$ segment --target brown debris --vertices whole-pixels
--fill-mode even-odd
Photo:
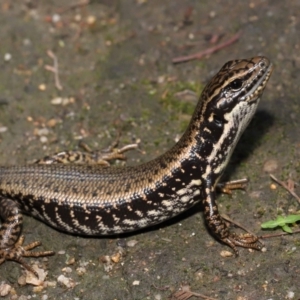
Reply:
[[[270,174],[271,179],[273,180],[287,190],[292,196],[296,198],[300,205],[300,197],[296,194],[294,190],[295,184],[295,182],[293,180],[289,179],[287,183],[287,185],[285,182],[281,181],[274,176],[275,175]]]
[[[58,70],[58,61],[56,55],[50,50],[48,50],[47,53],[49,57],[53,59],[53,66],[45,65],[45,69],[49,71],[54,73],[55,85],[58,90],[62,90],[63,89],[59,79]]]
[[[203,58],[204,56],[209,55],[221,50],[221,49],[225,48],[234,43],[239,39],[242,33],[240,30],[239,32],[223,43],[221,43],[217,45],[206,49],[197,53],[192,54],[187,56],[182,56],[174,58],[172,61],[175,64],[189,61]]]
[[[195,297],[196,297],[209,300],[215,300],[217,299],[206,296],[202,294],[196,293],[191,291],[189,286],[187,284],[186,286],[182,286],[180,290],[174,293],[167,298],[170,300],[185,300],[189,299],[194,296]]]

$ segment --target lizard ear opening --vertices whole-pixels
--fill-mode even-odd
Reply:
[[[224,118],[222,116],[215,114],[214,113],[213,120],[214,124],[218,127],[222,127],[224,124]]]

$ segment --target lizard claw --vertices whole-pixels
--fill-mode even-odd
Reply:
[[[237,247],[237,246],[247,248],[258,250],[260,250],[263,248],[263,244],[259,241],[259,238],[255,235],[249,233],[239,234],[234,233],[230,233],[228,237],[223,238],[222,241],[230,246],[234,251],[237,257],[239,254]]]
[[[37,241],[31,243],[23,247],[24,237],[25,236],[21,236],[18,241],[17,241],[13,247],[9,247],[4,249],[0,249],[0,264],[4,262],[6,260],[11,260],[15,261],[19,263],[26,269],[34,274],[38,277],[37,273],[30,265],[25,262],[23,258],[26,257],[38,257],[51,256],[55,254],[55,252],[53,251],[39,251],[35,252],[31,251],[33,249],[41,245],[41,242]]]

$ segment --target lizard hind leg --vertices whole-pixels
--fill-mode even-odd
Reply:
[[[23,218],[20,210],[18,205],[15,201],[0,197],[0,217],[3,222],[0,229],[0,264],[7,260],[11,260],[15,261],[19,263],[25,268],[33,273],[38,277],[37,273],[33,269],[30,265],[25,262],[23,258],[26,257],[38,257],[54,255],[55,253],[52,251],[40,251],[36,252],[30,251],[41,244],[40,242],[36,241],[24,246],[23,245],[24,240],[24,236],[20,236],[21,231],[22,227]]]
[[[84,151],[65,151],[59,152],[49,156],[47,156],[39,160],[35,161],[35,163],[42,164],[55,164],[59,163],[64,164],[75,164],[84,165],[82,164],[105,166],[110,166],[110,162],[116,160],[126,160],[126,156],[123,154],[126,152],[137,148],[139,144],[130,144],[125,146],[121,148],[117,148],[117,143],[113,143],[111,146],[106,149],[102,150],[97,150],[95,151],[89,148],[86,144],[82,142],[80,146]]]

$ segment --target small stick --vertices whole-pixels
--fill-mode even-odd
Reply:
[[[55,85],[57,89],[61,90],[63,89],[60,83],[58,71],[58,62],[57,58],[54,53],[50,50],[48,50],[47,53],[49,57],[53,59],[53,66],[45,65],[45,69],[54,73]]]
[[[192,18],[193,7],[189,6],[186,10],[184,14],[183,23],[182,21],[183,25],[188,25],[193,23]]]
[[[296,233],[300,233],[300,229],[295,231],[294,231],[291,233],[284,232],[272,234],[268,234],[260,236],[259,235],[259,239],[265,239],[275,237],[286,235],[291,235]]]
[[[234,221],[228,216],[224,214],[221,215],[223,219],[232,224],[240,228],[246,232],[252,235],[256,235],[253,233],[243,226],[238,222]]]
[[[86,6],[90,4],[90,0],[84,0],[82,1],[81,1],[77,3],[75,3],[65,8],[63,8],[58,12],[61,14],[62,14],[70,10],[77,9],[75,8]]]
[[[200,59],[205,56],[216,52],[232,44],[237,41],[240,37],[242,32],[240,31],[237,33],[225,42],[212,47],[197,53],[191,54],[192,55],[178,57],[173,59],[172,62],[175,64],[189,61],[193,60]]]
[[[278,180],[274,175],[270,174],[271,179],[278,183],[280,185],[287,190],[290,194],[296,198],[300,205],[300,197],[290,188],[289,187],[289,186],[282,181]]]
[[[192,292],[188,290],[189,291],[179,291],[172,295],[167,299],[172,300],[186,300],[194,296],[195,297],[204,299],[209,300],[215,300],[217,299],[213,298],[198,293]]]

